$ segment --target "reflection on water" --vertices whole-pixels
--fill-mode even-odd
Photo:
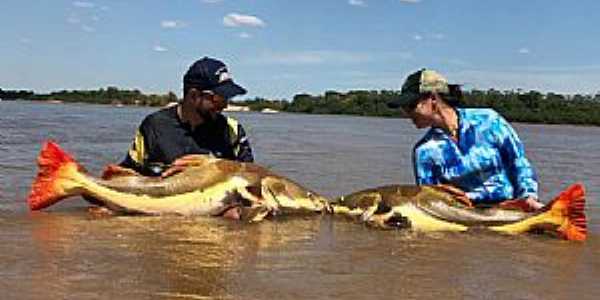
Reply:
[[[4,230],[30,234],[23,240],[23,236],[3,236],[2,257],[4,267],[0,274],[3,279],[2,285],[12,298],[22,298],[24,292],[31,298],[43,298],[50,290],[54,299],[95,297],[99,296],[109,299],[114,297],[143,298],[154,295],[190,295],[227,297],[240,290],[239,275],[251,270],[266,271],[278,265],[266,264],[262,254],[278,248],[276,252],[313,239],[319,230],[320,218],[284,220],[280,222],[268,222],[259,226],[241,224],[231,221],[205,218],[151,217],[114,217],[98,219],[90,218],[83,212],[54,213],[32,213],[27,221],[17,218],[1,220]],[[22,248],[15,252],[15,245]]]
[[[93,173],[98,174],[104,164],[120,160],[139,121],[151,108],[117,108],[88,105],[57,105],[1,102],[0,147],[4,155],[0,157],[0,287],[6,299],[302,299],[310,298],[371,299],[409,298],[428,299],[595,299],[600,292],[596,282],[600,274],[599,212],[597,198],[600,193],[600,144],[597,140],[600,128],[516,124],[540,176],[543,199],[549,199],[574,181],[582,181],[587,189],[590,238],[585,244],[571,243],[542,236],[510,236],[481,232],[467,234],[445,233],[422,234],[399,231],[377,231],[339,217],[317,216],[279,218],[258,224],[241,224],[233,221],[198,217],[116,217],[92,218],[85,211],[81,198],[65,201],[45,212],[27,213],[24,201],[36,169],[34,159],[43,140],[54,138]],[[334,196],[377,185],[413,181],[410,153],[413,144],[422,133],[413,129],[406,120],[331,116],[250,114],[237,115],[249,132],[259,162],[327,196]]]

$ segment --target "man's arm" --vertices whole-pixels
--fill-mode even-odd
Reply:
[[[526,157],[524,147],[516,132],[513,128],[507,121],[500,117],[498,121],[500,140],[500,152],[507,169],[507,173],[515,189],[515,199],[525,199],[529,198],[538,199],[538,180],[534,169],[530,162]]]
[[[140,127],[136,132],[135,136],[127,152],[126,156],[123,161],[119,164],[120,166],[136,170],[138,172],[140,172],[147,156],[146,151],[146,142]]]
[[[413,163],[414,169],[415,181],[417,185],[430,185],[439,184],[439,178],[436,177],[434,173],[434,168],[431,160],[423,149],[415,148],[413,152]]]
[[[152,144],[151,135],[147,129],[146,129],[143,123],[138,129],[131,145],[123,161],[119,165],[126,168],[132,169],[141,174],[147,176],[159,176],[163,170],[163,166],[158,165],[154,166],[148,163],[149,159],[149,150]]]
[[[253,154],[248,138],[244,129],[242,125],[235,119],[231,117],[227,117],[228,132],[230,141],[236,161],[245,162],[253,162],[254,160]]]
[[[254,160],[253,153],[250,145],[249,140],[241,124],[238,124],[238,137],[237,146],[234,146],[237,161],[246,162],[253,162]]]

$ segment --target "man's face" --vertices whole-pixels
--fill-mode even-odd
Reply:
[[[215,121],[219,113],[223,111],[223,109],[227,107],[228,102],[225,98],[220,95],[213,93],[209,91],[203,91],[196,95],[194,100],[195,104],[195,110],[197,114],[201,117],[207,122]]]
[[[434,123],[435,116],[434,107],[434,102],[433,97],[429,96],[423,96],[416,102],[410,107],[405,108],[405,112],[410,116],[415,126],[420,129],[432,126]]]

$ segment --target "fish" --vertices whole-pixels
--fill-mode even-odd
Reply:
[[[240,219],[252,222],[258,222],[268,216],[283,214],[314,212],[324,212],[328,207],[328,199],[304,187],[257,164],[240,162],[206,156],[200,156],[178,173],[164,178],[143,176],[132,170],[109,164],[101,178],[92,176],[68,153],[52,140],[48,140],[43,145],[37,159],[38,173],[32,183],[31,191],[27,199],[29,209],[33,211],[44,209],[64,199],[76,196],[89,197],[99,202],[114,212],[130,214],[160,215],[169,214],[189,216],[194,215],[219,216],[231,209],[237,209],[240,213]]]
[[[507,209],[497,206],[489,208],[474,208],[464,205],[456,196],[440,186],[430,185],[389,185],[359,191],[336,199],[330,203],[333,215],[342,215],[357,219],[371,226],[382,229],[405,228],[420,232],[447,231],[463,232],[477,228],[483,228],[493,231],[508,234],[518,234],[526,232],[547,232],[567,240],[584,241],[587,237],[587,228],[585,210],[585,189],[581,183],[575,183],[567,188],[542,208],[533,212],[526,212],[522,210]]]

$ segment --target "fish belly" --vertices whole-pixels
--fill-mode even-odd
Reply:
[[[469,228],[467,226],[443,220],[429,214],[418,207],[411,203],[407,203],[393,208],[394,213],[406,218],[410,221],[411,229],[418,231],[465,231]]]
[[[209,215],[220,211],[227,205],[224,201],[229,195],[237,191],[237,189],[244,188],[250,184],[244,178],[238,177],[232,177],[231,179],[206,188],[184,193],[160,197],[138,194],[125,193],[103,186],[92,181],[88,181],[84,186],[84,192],[106,203],[110,208],[130,212],[149,214],[168,214],[191,215]]]

